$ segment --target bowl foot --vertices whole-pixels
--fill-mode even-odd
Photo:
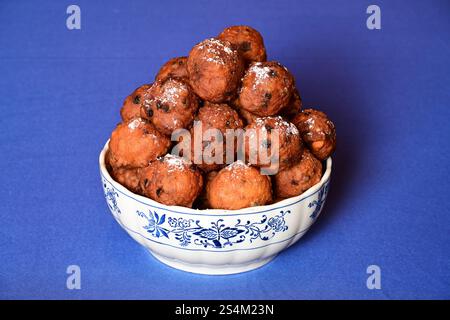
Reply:
[[[149,251],[156,259],[165,264],[173,268],[188,272],[200,274],[213,275],[224,275],[241,273],[253,270],[261,267],[268,263],[277,256],[275,255],[265,259],[255,261],[247,264],[225,265],[218,265],[196,264],[187,263],[179,260],[169,258],[156,254],[149,250]]]

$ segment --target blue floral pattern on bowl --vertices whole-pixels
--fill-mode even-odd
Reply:
[[[120,214],[121,214],[121,211],[118,206],[116,198],[120,196],[119,195],[115,190],[116,189],[107,187],[106,182],[105,180],[104,185],[104,192],[107,203],[112,213],[113,212],[115,215]]]
[[[329,183],[326,183],[319,191],[318,195],[318,199],[313,201],[309,203],[308,207],[311,208],[315,206],[315,208],[313,212],[309,217],[312,219],[316,219],[321,210],[323,205],[324,205],[329,189]]]
[[[153,237],[157,238],[164,237],[169,239],[174,238],[182,247],[195,246],[211,247],[218,249],[247,241],[251,243],[256,239],[266,241],[272,238],[277,233],[285,232],[288,228],[285,221],[284,216],[291,211],[280,211],[280,213],[268,219],[265,214],[260,221],[242,223],[241,219],[237,219],[235,223],[231,225],[224,223],[224,219],[217,219],[216,221],[210,222],[211,226],[202,226],[200,220],[189,219],[170,217],[166,218],[166,214],[159,214],[155,211],[149,210],[148,214],[137,210],[137,216],[145,219],[146,223],[142,228]]]
[[[100,171],[105,200],[113,216],[122,228],[135,240],[150,252],[158,260],[172,267],[185,271],[204,274],[229,274],[245,272],[258,268],[268,263],[280,252],[295,244],[311,227],[323,209],[329,188],[330,176],[332,168],[332,158],[327,158],[325,171],[320,182],[301,195],[268,205],[234,210],[221,210],[217,209],[199,210],[177,206],[168,206],[133,193],[115,181],[110,175],[105,164],[105,155],[108,150],[108,140],[99,157]]]

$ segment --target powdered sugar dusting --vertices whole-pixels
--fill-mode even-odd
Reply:
[[[285,120],[280,116],[275,116],[277,117],[270,117],[258,118],[255,120],[255,124],[263,130],[267,130],[265,126],[269,122],[272,126],[273,124],[273,129],[277,129],[289,135],[299,135],[299,131],[295,125]],[[272,120],[270,122],[266,121],[268,120]]]
[[[168,164],[168,172],[179,171],[183,171],[187,169],[190,165],[190,162],[185,159],[185,158],[170,154],[166,154],[163,159],[164,163]]]
[[[236,161],[227,166],[225,169],[229,171],[237,169],[242,169],[250,167],[244,161],[240,160],[236,160]]]
[[[287,68],[276,62],[275,63],[269,62],[256,62],[251,65],[244,77],[244,78],[249,75],[254,75],[254,77],[252,89],[255,90],[259,85],[264,84],[265,80],[271,78],[278,79],[274,80],[279,82],[283,79],[279,77],[277,78],[273,77],[277,74],[278,69],[275,67],[283,68],[289,75],[289,72]],[[286,84],[287,82],[283,80],[284,85],[281,89],[285,94],[289,94],[289,89]],[[282,78],[286,78],[286,75],[282,74]]]
[[[129,121],[128,128],[132,131],[133,131],[137,129],[141,124],[144,124],[144,122],[141,118],[137,118],[135,119],[130,122]]]
[[[225,62],[223,58],[223,53],[225,53],[229,55],[231,55],[235,53],[233,49],[229,46],[224,43],[224,42],[214,38],[210,38],[202,42],[198,47],[198,49],[202,50],[206,48],[206,51],[210,54],[206,57],[203,58],[208,62],[217,63],[225,66]]]
[[[313,117],[309,117],[305,122],[309,130],[310,130],[314,129],[315,125],[315,119]]]
[[[271,70],[269,66],[265,66],[260,62],[256,62],[258,63],[254,63],[249,69],[248,72],[254,74],[255,76],[255,81],[253,86],[255,87],[261,84],[266,79],[270,77]]]
[[[242,177],[242,170],[244,170],[250,168],[250,165],[246,164],[244,161],[240,160],[237,160],[226,167],[225,166],[225,170],[230,171],[231,171],[231,179],[241,179]]]
[[[286,130],[287,134],[292,135],[299,135],[299,133],[298,129],[293,123],[287,122],[286,121],[284,122],[288,125]]]
[[[180,97],[180,94],[181,90],[179,86],[175,86],[175,85],[164,90],[164,91],[160,99],[162,103],[166,103],[175,104]]]

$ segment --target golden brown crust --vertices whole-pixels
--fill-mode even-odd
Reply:
[[[191,163],[184,159],[170,154],[165,155],[167,156],[154,161],[147,167],[140,170],[140,186],[143,194],[148,197],[160,203],[167,205],[175,205],[188,207],[192,207],[193,203],[200,193],[203,185],[203,179],[201,174]]]
[[[269,177],[261,174],[258,169],[247,165],[240,161],[237,161],[224,168],[220,171],[207,183],[206,192],[207,200],[211,208],[220,209],[227,209],[232,210],[255,206],[264,205],[268,203],[272,200],[272,193],[271,182]]]
[[[328,119],[327,115],[320,111],[312,109],[305,109],[295,117],[292,121],[297,127],[299,129],[302,139],[314,155],[316,157],[320,160],[324,160],[330,156],[334,151],[336,147],[336,134],[335,127],[332,121]]]
[[[203,99],[212,102],[218,103],[228,101],[234,97],[244,70],[244,63],[237,50],[234,50],[230,42],[211,38],[200,43],[193,47],[188,57],[187,66],[190,84],[197,95]]]
[[[320,161],[314,157],[314,156],[308,149],[304,149],[302,156],[299,162],[298,162],[291,167],[280,172],[274,176],[274,192],[277,198],[286,198],[296,196],[301,194],[319,182],[322,175],[322,165]]]
[[[119,124],[113,132],[109,143],[110,157],[110,163],[113,168],[124,167],[131,168],[135,168],[147,166],[149,162],[166,153],[170,146],[170,140],[155,129],[153,125],[140,118],[136,118],[127,122]]]
[[[257,119],[252,123],[246,126],[245,145],[245,153],[247,161],[259,167],[268,167],[276,169],[276,158],[274,158],[271,152],[273,150],[276,152],[278,148],[278,171],[285,169],[297,161],[300,157],[303,149],[300,136],[296,127],[291,123],[285,121],[281,116],[276,117],[262,117]],[[259,156],[267,154],[267,160]],[[274,135],[275,129],[278,134],[277,140]],[[250,144],[253,138],[255,145]]]
[[[260,62],[252,63],[242,79],[242,85],[239,94],[239,103],[240,107],[254,114],[261,116],[268,116],[277,114],[282,108],[288,104],[294,89],[294,78],[286,68],[277,62]]]
[[[136,89],[124,100],[123,105],[120,111],[120,114],[123,121],[126,122],[134,118],[140,117],[140,108],[142,97],[145,92],[152,84],[144,84]]]
[[[146,91],[141,107],[141,116],[149,121],[162,133],[166,135],[171,135],[173,131],[177,129],[190,127],[199,104],[198,99],[192,90],[189,84],[180,79],[169,78],[163,81],[157,81]]]
[[[114,168],[111,173],[112,178],[122,185],[131,191],[135,193],[140,193],[139,178],[139,172],[140,168],[136,168],[130,169],[122,167],[120,168]]]
[[[186,62],[187,64],[187,57],[177,57],[171,59],[164,64],[160,69],[158,73],[155,78],[155,81],[161,81],[165,80],[169,78],[176,78],[188,81],[188,76]]]
[[[207,172],[220,169],[226,165],[226,134],[228,130],[243,129],[243,122],[236,111],[227,104],[216,104],[208,102],[205,102],[204,106],[199,109],[193,128],[191,130],[191,146],[192,158],[194,162],[202,171]],[[204,156],[209,156],[214,157],[216,149],[223,152],[222,163],[207,163],[211,161],[204,161]],[[201,152],[194,153],[195,143],[194,134],[201,134],[198,140],[205,140],[201,145]],[[221,133],[217,137],[214,135],[210,137],[204,136],[208,129],[217,129]],[[234,146],[236,146],[237,139],[235,139]],[[233,150],[233,155],[234,157],[235,148]]]
[[[204,129],[208,129],[213,128],[220,130],[224,135],[226,132],[226,130],[233,129],[243,128],[243,122],[236,111],[227,104],[223,103],[217,104],[209,102],[205,102],[203,107],[199,109],[196,120],[201,121]]]
[[[263,39],[260,33],[256,30],[248,26],[232,26],[223,30],[218,37],[219,39],[229,41],[239,52],[247,63],[255,62],[259,62],[266,61],[267,57]]]

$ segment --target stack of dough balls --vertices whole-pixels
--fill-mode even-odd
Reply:
[[[153,83],[140,86],[126,98],[120,111],[122,121],[112,132],[105,161],[108,169],[114,179],[132,192],[145,196],[163,204],[206,209],[238,209],[269,204],[301,194],[319,182],[324,170],[323,162],[335,151],[336,137],[334,125],[323,112],[312,109],[302,110],[302,101],[293,76],[286,67],[275,61],[268,61],[263,39],[259,32],[248,26],[232,26],[222,31],[217,37],[204,40],[192,48],[188,56],[173,58],[161,67]],[[254,148],[245,143],[245,159],[237,160],[237,146],[231,151],[223,146],[224,154],[223,164],[194,161],[194,150],[191,157],[171,155],[171,149],[176,143],[171,141],[172,131],[179,129],[186,129],[193,134],[201,123],[202,132],[208,129],[217,129],[224,135],[228,129],[251,133],[258,138]],[[270,176],[263,173],[272,164],[258,157],[258,150],[266,151],[270,157],[271,145],[278,143],[278,171]],[[225,144],[224,138],[216,138],[201,145],[202,152],[212,145]],[[225,151],[232,152],[231,163],[226,161],[229,155]],[[274,128],[278,133],[278,139],[273,139]],[[250,161],[253,154],[255,161]]]

